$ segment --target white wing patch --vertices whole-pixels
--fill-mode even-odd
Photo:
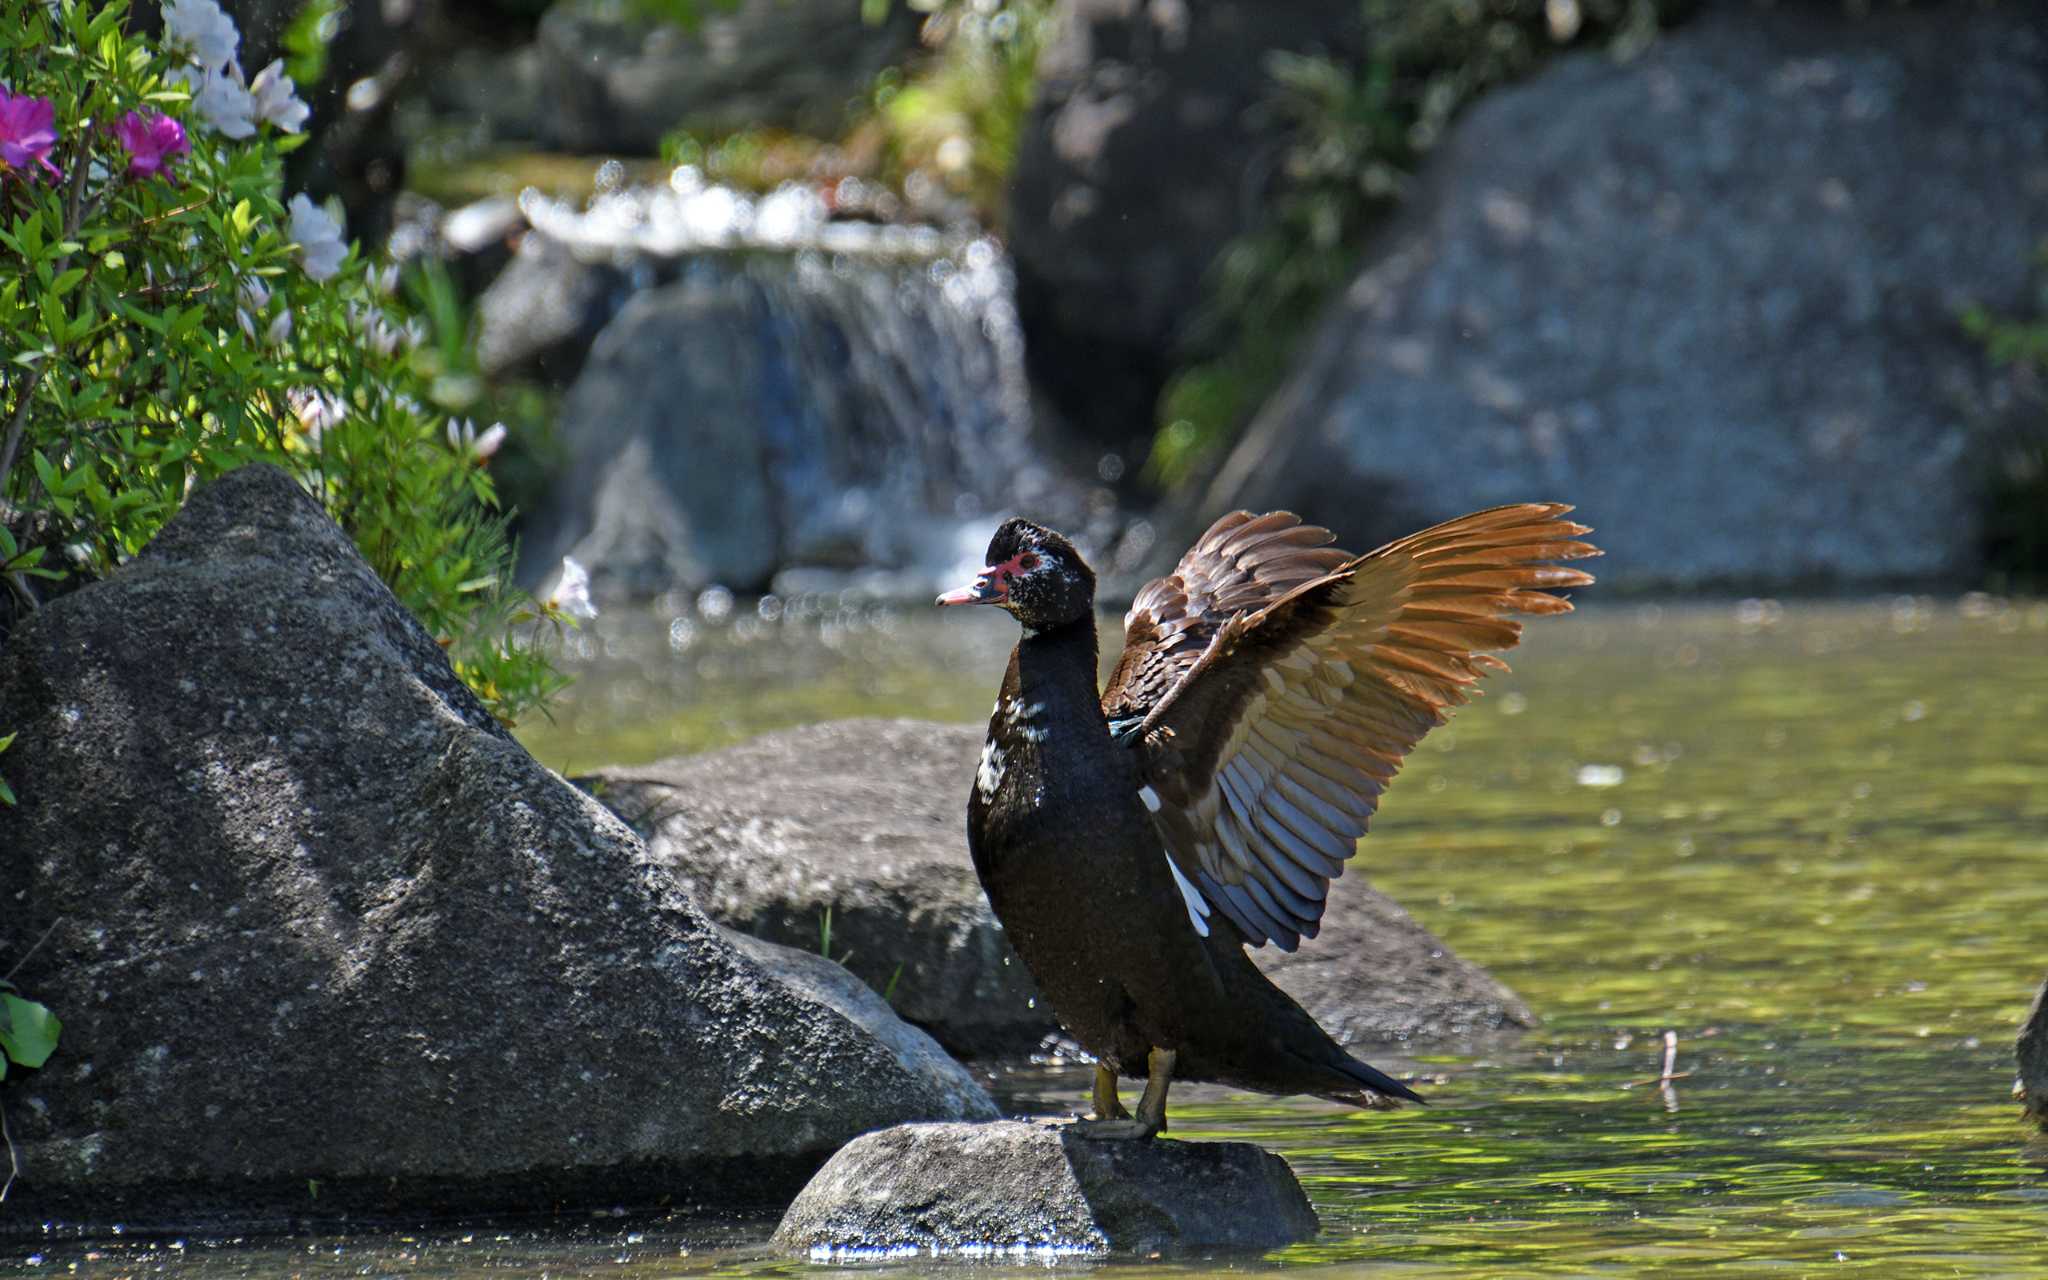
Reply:
[[[1182,895],[1192,924],[1198,935],[1207,938],[1210,932],[1207,918],[1212,909],[1197,888],[1185,878],[1176,864],[1168,857],[1169,869]]]
[[[1001,703],[1001,709],[1006,725],[1017,731],[1027,742],[1037,743],[1045,740],[1048,731],[1035,725],[1035,719],[1046,709],[1043,701],[1028,704],[1019,699],[1011,699]]]

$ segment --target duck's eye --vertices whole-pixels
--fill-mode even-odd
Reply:
[[[1039,557],[1033,553],[1024,553],[1018,560],[1019,569],[1024,572],[1029,572],[1038,567]]]

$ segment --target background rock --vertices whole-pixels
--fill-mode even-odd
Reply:
[[[915,1247],[930,1251],[1036,1248],[1144,1253],[1181,1248],[1271,1249],[1315,1236],[1320,1224],[1284,1160],[1249,1143],[1093,1142],[1062,1128],[1011,1121],[980,1125],[946,1124],[907,1125],[863,1136],[834,1156],[791,1205],[774,1235],[773,1246],[786,1251]]]
[[[1291,506],[1361,547],[1475,507],[1534,498],[1570,499],[1601,533],[1603,583],[1916,578],[1970,572],[1975,557],[1972,434],[2005,395],[1957,319],[1967,305],[2020,310],[2029,256],[2048,218],[2048,32],[2018,8],[1892,10],[1855,22],[1822,8],[1726,6],[1666,35],[1632,64],[1576,55],[1472,108],[1431,162],[1416,198],[1384,236],[1291,379],[1261,413],[1201,506]]]
[[[1287,139],[1280,120],[1258,109],[1274,92],[1265,57],[1276,50],[1357,60],[1363,49],[1362,6],[1300,0],[1062,0],[1038,65],[1037,96],[1019,144],[1009,207],[1010,246],[1017,263],[1018,310],[1031,339],[1028,351],[1033,380],[1068,423],[1100,443],[1124,450],[1134,467],[1155,424],[1155,403],[1167,377],[1188,359],[1185,343],[1204,297],[1204,274],[1223,245],[1258,219]]]
[[[900,1018],[882,997],[839,963],[818,953],[773,943],[728,929],[721,931],[727,942],[773,977],[803,997],[833,1010],[880,1041],[905,1068],[938,1088],[948,1113],[976,1120],[994,1120],[998,1114],[994,1102],[973,1075],[947,1055],[931,1036]]]
[[[875,1038],[802,987],[786,985],[726,941],[612,815],[531,760],[457,680],[440,648],[378,581],[342,533],[282,471],[252,466],[199,491],[142,555],[108,580],[53,602],[9,638],[0,667],[0,721],[18,733],[6,771],[22,803],[0,818],[0,956],[21,964],[13,979],[64,1019],[62,1046],[40,1073],[8,1083],[9,1118],[24,1170],[0,1226],[34,1230],[53,1212],[141,1219],[204,1212],[484,1211],[580,1202],[754,1203],[788,1190],[851,1135],[907,1119],[989,1114],[956,1069]]]
[[[884,21],[864,23],[860,4],[828,0],[744,0],[735,6],[701,3],[694,31],[636,14],[622,0],[561,0],[542,15],[534,44],[510,53],[475,53],[457,60],[431,94],[443,112],[479,121],[499,140],[528,140],[566,151],[654,155],[666,133],[680,126],[712,135],[769,126],[835,137],[877,74],[913,49],[921,16],[905,4],[890,5]]]
[[[814,952],[829,909],[833,953],[876,989],[890,989],[893,1008],[958,1054],[1028,1051],[1056,1027],[987,905],[966,851],[964,804],[985,731],[980,727],[907,721],[851,720],[771,733],[732,748],[645,765],[601,770],[592,779],[603,799],[648,837],[648,856],[672,872],[713,918],[744,932]],[[1322,936],[1291,955],[1268,947],[1253,953],[1263,969],[1344,1044],[1466,1034],[1534,1024],[1534,1017],[1515,995],[1478,967],[1462,959],[1354,872],[1335,882]]]
[[[581,259],[566,245],[540,232],[522,231],[510,259],[478,297],[476,353],[480,369],[492,377],[517,374],[538,376],[558,385],[569,385],[581,368],[596,337],[630,297],[636,284],[631,272],[619,265]]]

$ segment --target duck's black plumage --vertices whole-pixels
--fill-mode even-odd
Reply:
[[[1134,1130],[1142,1137],[1164,1126],[1165,1077],[1212,1081],[1269,1093],[1308,1093],[1368,1106],[1420,1096],[1344,1050],[1250,961],[1246,944],[1293,945],[1316,930],[1325,893],[1402,755],[1494,661],[1475,650],[1512,646],[1517,631],[1502,613],[1562,611],[1565,602],[1532,588],[1591,581],[1579,572],[1533,562],[1595,553],[1553,506],[1480,512],[1356,559],[1326,546],[1330,536],[1285,514],[1225,516],[1169,576],[1142,589],[1126,623],[1126,649],[1107,692],[1099,693],[1093,574],[1064,537],[1019,519],[999,529],[978,583],[940,598],[941,604],[998,603],[1024,624],[1002,684],[969,800],[968,835],[974,864],[998,918],[1064,1027],[1113,1072],[1152,1078]],[[1122,1115],[1109,1077],[1098,1074],[1097,1112]]]
[[[1097,649],[1093,611],[1076,621],[1025,637],[1012,654],[969,803],[969,844],[976,869],[996,914],[1051,1007],[1077,1042],[1121,1072],[1142,1077],[1152,1047],[1177,1050],[1176,1078],[1213,1081],[1270,1093],[1309,1093],[1355,1100],[1361,1088],[1419,1101],[1414,1092],[1345,1052],[1254,965],[1238,938],[1218,929],[1203,938],[1194,931],[1156,831],[1140,798],[1134,754],[1111,739],[1096,693]]]

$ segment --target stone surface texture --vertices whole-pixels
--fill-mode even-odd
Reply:
[[[1066,421],[1100,443],[1133,453],[1153,429],[1156,399],[1168,375],[1185,360],[1211,262],[1228,241],[1260,218],[1289,138],[1280,115],[1264,108],[1276,91],[1266,60],[1275,51],[1358,60],[1365,40],[1361,6],[1307,0],[1061,0],[1039,62],[1035,102],[1019,143],[1009,208],[1010,239],[1033,379]]]
[[[774,1236],[774,1247],[787,1252],[820,1253],[914,1248],[936,1253],[1025,1250],[1149,1253],[1193,1249],[1269,1250],[1315,1236],[1320,1224],[1284,1160],[1249,1143],[1090,1141],[1066,1127],[1007,1121],[990,1124],[915,1124],[864,1135],[835,1155],[789,1207]]]
[[[635,10],[626,0],[560,0],[541,16],[533,43],[503,52],[480,40],[445,63],[426,91],[437,107],[502,141],[531,141],[553,149],[599,154],[654,155],[668,132],[681,127],[712,136],[765,125],[836,138],[877,74],[912,51],[922,16],[906,5],[892,5],[881,23],[863,22],[860,5],[828,0],[747,0],[699,5],[694,30]]]
[[[852,1135],[910,1119],[985,1118],[992,1107],[960,1072],[902,1034],[878,1040],[810,975],[790,984],[721,934],[612,814],[532,760],[457,679],[437,643],[398,603],[318,506],[282,471],[252,466],[201,488],[144,553],[108,580],[53,602],[10,637],[0,658],[0,722],[19,734],[6,763],[20,806],[0,813],[0,962],[65,1020],[60,1050],[39,1073],[7,1083],[9,1123],[24,1167],[0,1226],[37,1230],[48,1214],[138,1222],[210,1212],[431,1213],[664,1202],[763,1203],[789,1191]]]
[[[649,856],[675,876],[707,912],[730,928],[815,952],[822,918],[830,910],[833,953],[876,989],[892,988],[892,1006],[955,1053],[975,1055],[1029,1050],[1056,1027],[980,891],[966,848],[964,808],[984,734],[980,727],[901,720],[849,720],[772,733],[734,747],[651,764],[603,769],[592,778],[603,799],[647,837]],[[1291,955],[1269,947],[1254,953],[1263,969],[1345,1045],[1460,1035],[1533,1025],[1535,1019],[1517,997],[1480,968],[1462,959],[1354,872],[1335,882],[1322,935]]]
[[[1968,306],[2024,311],[2030,258],[2048,221],[2048,28],[2022,7],[1889,10],[1858,20],[1824,7],[1723,5],[1667,33],[1634,62],[1576,54],[1472,107],[1427,165],[1415,197],[1369,252],[1369,266],[1337,300],[1294,375],[1265,407],[1199,507],[1292,507],[1362,547],[1477,507],[1536,498],[1574,501],[1608,553],[1598,570],[1604,584],[1861,582],[1969,574],[1976,557],[1974,440],[1997,423],[2010,391],[1958,321]]]

